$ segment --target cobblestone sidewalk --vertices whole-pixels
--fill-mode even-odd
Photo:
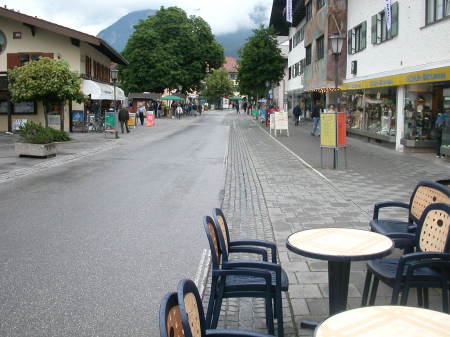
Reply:
[[[225,192],[222,207],[231,226],[231,235],[236,238],[249,237],[276,241],[280,254],[280,260],[290,279],[290,290],[283,300],[285,336],[312,336],[312,331],[298,329],[300,321],[304,319],[323,320],[328,314],[328,275],[326,262],[301,257],[287,250],[285,243],[290,234],[303,229],[326,227],[342,227],[368,230],[368,223],[371,217],[373,204],[377,201],[390,199],[407,201],[411,189],[418,180],[443,178],[449,171],[445,165],[436,165],[418,156],[393,154],[386,149],[379,149],[368,144],[370,160],[363,156],[362,144],[350,140],[350,144],[355,150],[348,156],[359,162],[353,170],[333,171],[325,169],[318,171],[301,161],[294,153],[300,154],[316,144],[303,141],[306,129],[291,133],[292,137],[280,138],[287,148],[278,143],[253,121],[245,116],[230,115],[230,139]],[[225,302],[219,323],[219,327],[244,329],[266,332],[263,302],[233,299]],[[348,308],[359,307],[365,273],[365,261],[351,264]],[[392,290],[380,285],[376,303],[388,304]],[[440,300],[438,292],[431,292],[431,308],[440,309]],[[409,304],[414,305],[415,294],[411,294]],[[313,143],[318,140],[309,138]],[[382,161],[382,165],[375,163]]]

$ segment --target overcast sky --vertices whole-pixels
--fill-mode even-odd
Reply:
[[[210,25],[214,33],[223,33],[232,32],[244,27],[255,27],[254,21],[255,17],[264,17],[267,25],[273,0],[152,0],[0,0],[0,7],[5,5],[10,9],[18,10],[22,13],[33,16],[84,32],[89,34],[96,35],[103,29],[107,27],[123,16],[132,11],[147,9],[158,9],[162,6],[168,7],[173,5],[183,8],[187,13],[203,17]]]

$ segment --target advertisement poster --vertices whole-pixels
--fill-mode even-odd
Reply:
[[[321,113],[320,118],[320,134],[321,146],[326,147],[336,147],[336,113]]]
[[[340,146],[346,146],[346,114],[344,113],[338,113],[337,116],[337,132],[338,130],[337,145]]]
[[[136,113],[129,113],[128,125],[129,127],[133,127],[133,129],[136,125]]]
[[[13,130],[19,130],[21,126],[23,126],[27,123],[27,119],[14,119],[13,122]]]
[[[146,126],[150,127],[153,126],[154,126],[155,116],[153,111],[148,111],[146,117]]]
[[[105,129],[108,130],[115,130],[116,126],[116,119],[115,112],[113,111],[107,111],[105,117]]]

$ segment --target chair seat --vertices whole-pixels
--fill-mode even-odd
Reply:
[[[398,220],[388,220],[378,219],[374,219],[370,221],[370,226],[372,231],[385,235],[391,233],[408,233],[408,227],[412,225],[407,222],[406,222]]]
[[[368,268],[380,279],[387,284],[392,286],[394,284],[398,267],[399,259],[388,258],[372,260],[367,263]],[[441,274],[428,267],[424,267],[415,269],[414,274],[414,282],[421,281],[440,280],[442,276]],[[404,277],[406,274],[406,268],[405,268]]]
[[[265,291],[265,279],[261,278],[249,276],[243,276],[229,275],[226,277],[225,286],[227,291],[235,291],[250,290]],[[289,281],[286,273],[282,268],[281,273],[281,291],[287,291],[288,289]],[[272,287],[275,288],[276,284],[276,276],[275,272],[271,272],[272,278]]]

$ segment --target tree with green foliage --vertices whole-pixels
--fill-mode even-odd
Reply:
[[[276,32],[271,28],[266,28],[262,26],[258,29],[253,30],[253,36],[249,37],[247,42],[239,51],[240,58],[238,61],[238,80],[240,92],[251,96],[259,98],[264,96],[268,89],[266,85],[267,81],[273,85],[280,82],[284,75],[284,71],[286,60],[282,57],[281,52],[276,39]]]
[[[223,69],[219,69],[214,71],[206,77],[205,89],[203,93],[207,98],[209,102],[217,102],[217,106],[220,108],[221,107],[220,100],[225,96],[231,95],[233,91],[233,85],[232,81],[228,77],[228,72]]]
[[[61,107],[61,130],[64,130],[63,108],[67,101],[76,101],[80,103],[85,99],[80,90],[81,84],[81,80],[78,74],[70,70],[69,64],[65,61],[45,57],[34,61],[29,61],[24,65],[8,71],[8,86],[11,93],[11,101],[15,103],[25,101],[43,101],[45,120],[45,126],[48,126],[47,113],[50,105],[57,105]]]
[[[135,26],[135,30],[129,39],[123,53],[124,57],[129,61],[129,66],[120,68],[121,86],[128,92],[137,92],[146,91],[161,92],[166,88],[172,89],[182,86],[184,92],[191,90],[198,90],[209,69],[222,67],[224,60],[223,49],[215,40],[210,27],[202,18],[195,16],[189,16],[181,9],[176,7],[162,8]]]

